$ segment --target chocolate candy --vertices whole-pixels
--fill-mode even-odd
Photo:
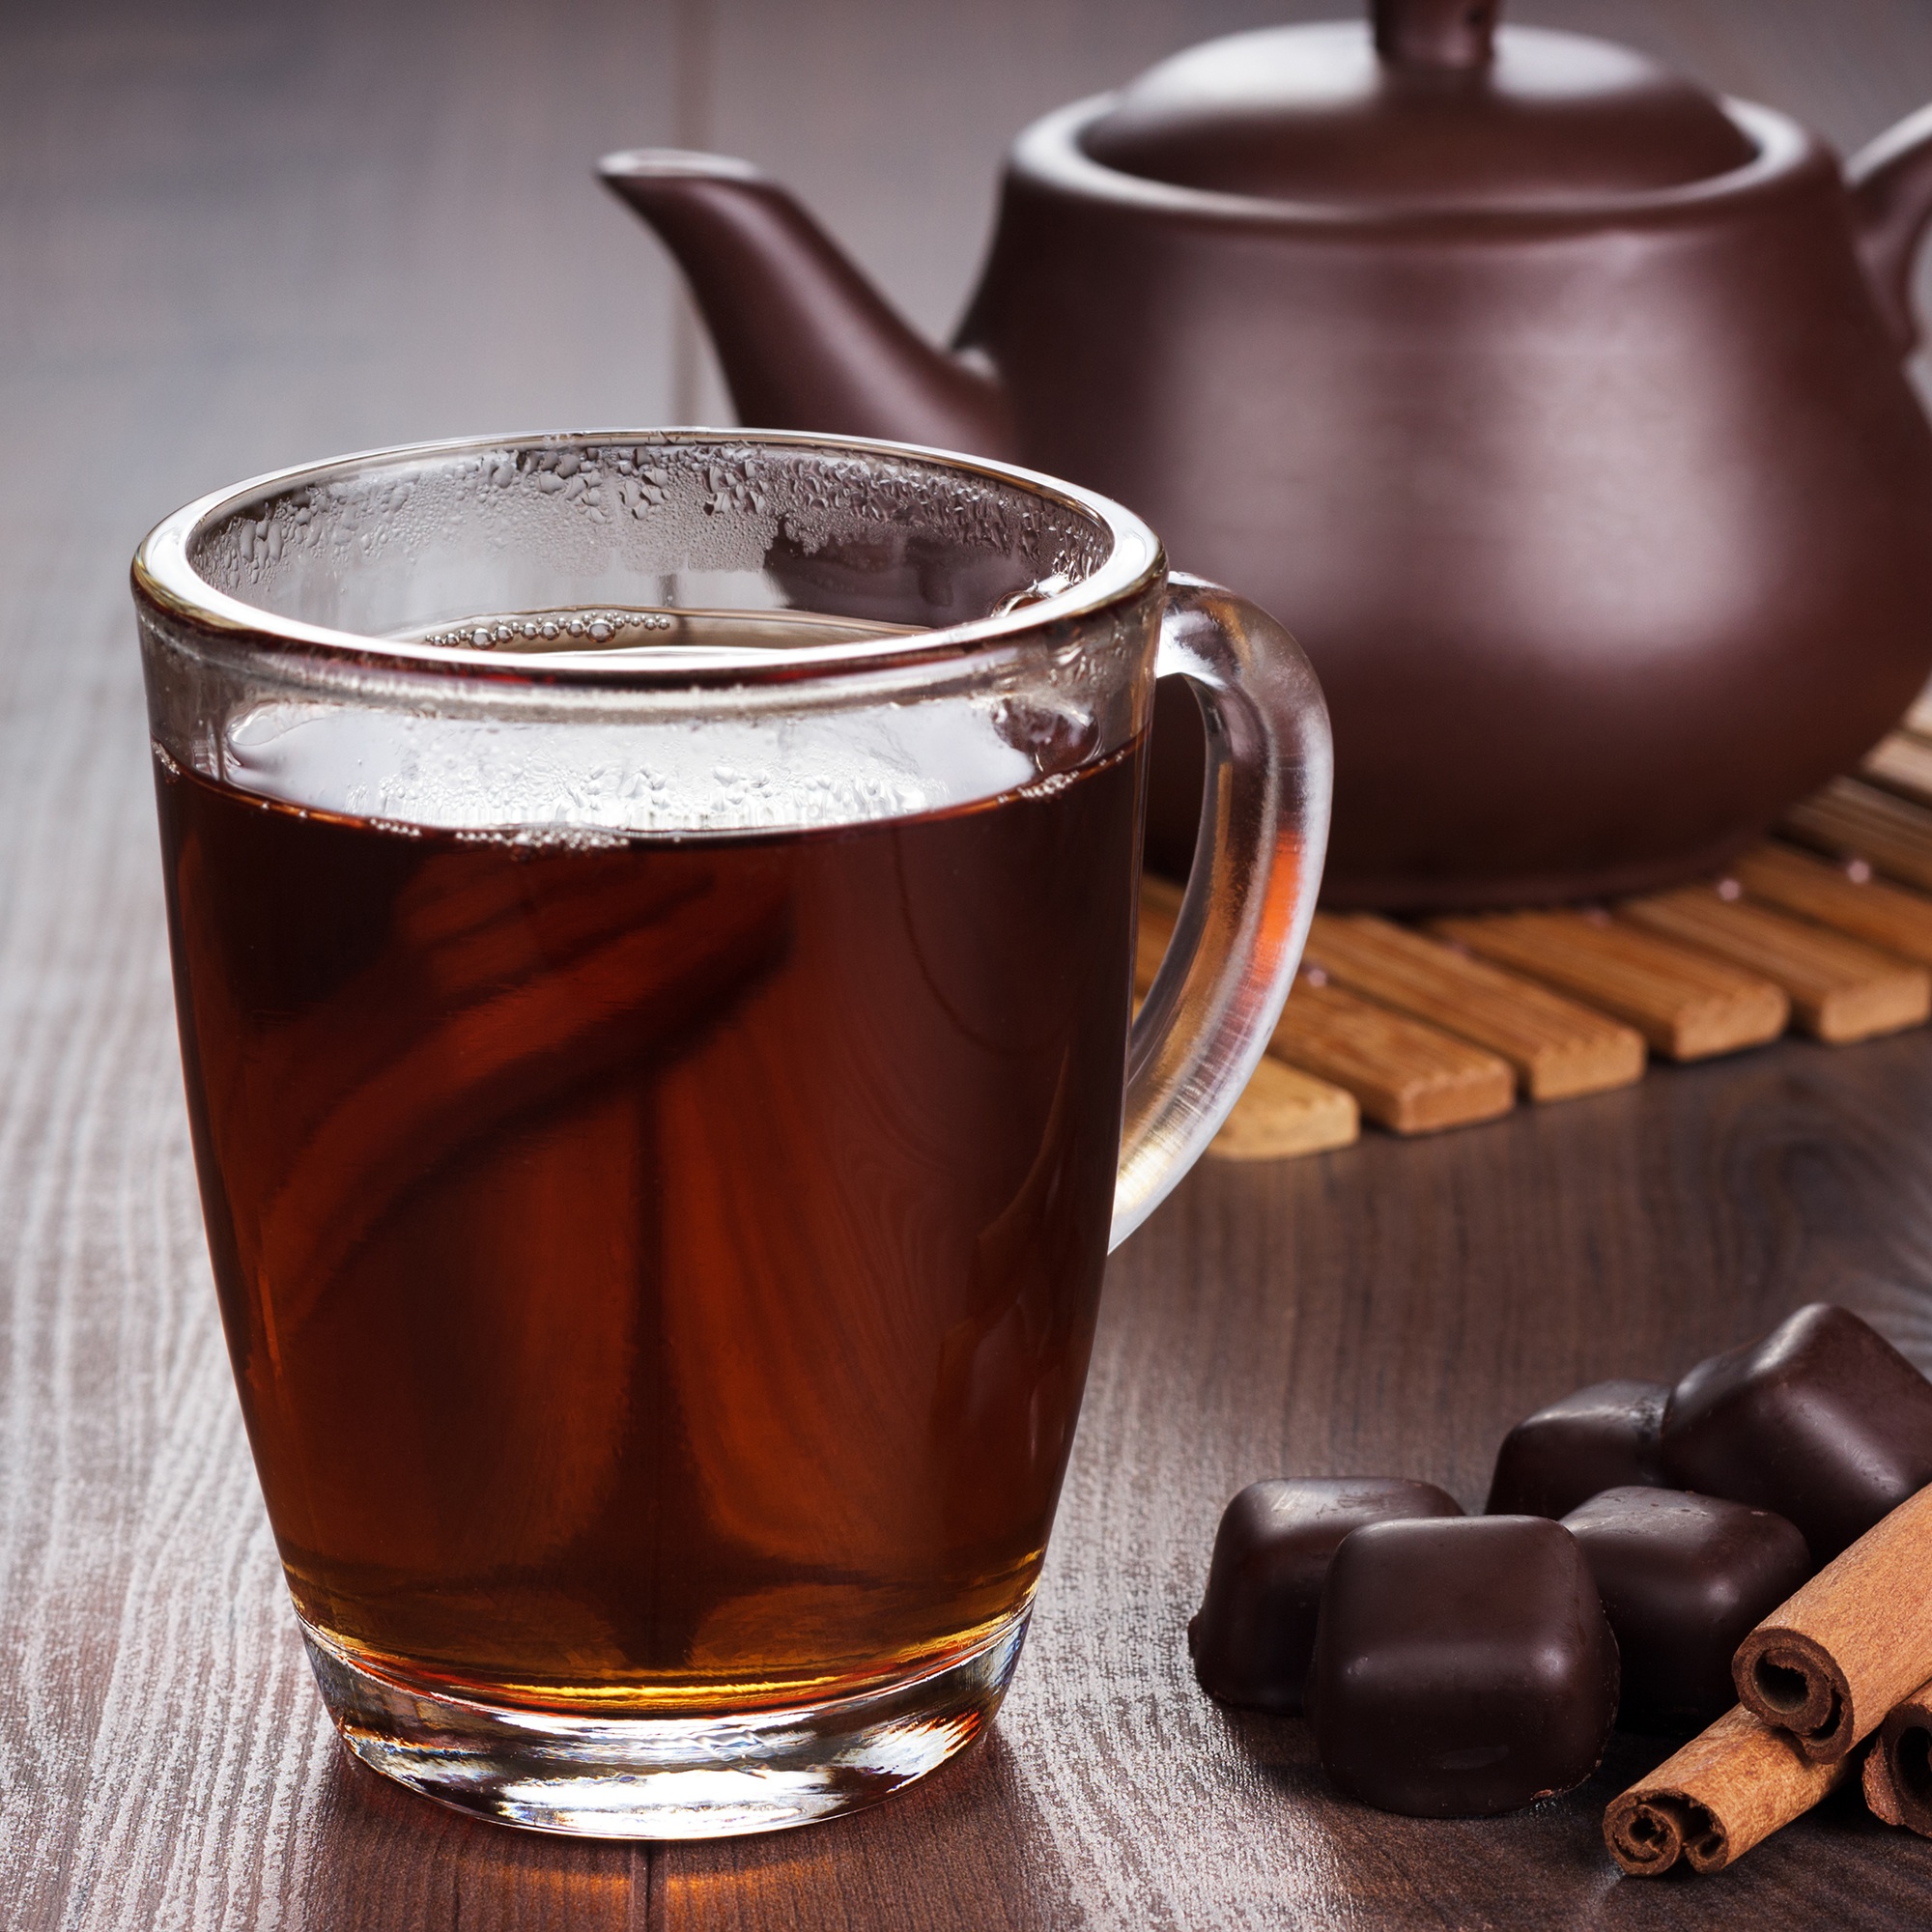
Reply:
[[[1619,1672],[1616,1645],[1577,1542],[1560,1524],[1535,1516],[1489,1516],[1449,1520],[1390,1521],[1356,1530],[1335,1551],[1323,1595],[1308,1690],[1321,1763],[1340,1787],[1373,1805],[1417,1816],[1489,1816],[1568,1789],[1585,1778],[1599,1762],[1616,1710]]]
[[[1820,1566],[1836,1555],[1932,1478],[1932,1385],[1876,1331],[1844,1308],[1815,1303],[1800,1310],[1763,1340],[1710,1358],[1687,1374],[1669,1396],[1661,1437],[1663,1464],[1681,1487],[1776,1511],[1798,1525]]]
[[[1610,1380],[1587,1386],[1534,1413],[1512,1429],[1499,1449],[1486,1510],[1487,1514],[1525,1514],[1559,1518],[1603,1490],[1634,1484],[1661,1483],[1664,1480],[1658,1458],[1659,1433],[1669,1385],[1638,1380]]]
[[[1746,1634],[1810,1577],[1813,1567],[1804,1538],[1787,1519],[1766,1510],[1697,1493],[1634,1486],[1606,1490],[1563,1518],[1591,1572],[1620,1651],[1622,1686],[1618,1723],[1626,1728],[1686,1733],[1702,1729],[1736,1702],[1730,1659]]]
[[[1229,1503],[1218,1525],[1204,1604],[1187,1632],[1202,1688],[1224,1702],[1278,1713],[1299,1713],[1323,1582],[1333,1551],[1347,1535],[1365,1524],[1395,1519],[1462,1516],[1457,1501],[1434,1485],[1402,1478],[1273,1480],[1251,1484]]]

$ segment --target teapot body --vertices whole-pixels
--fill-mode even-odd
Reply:
[[[1337,791],[1325,894],[1332,903],[1419,909],[1607,895],[1684,876],[1740,850],[1794,799],[1848,766],[1901,714],[1932,668],[1932,438],[1857,256],[1846,190],[1830,152],[1782,115],[1730,103],[1757,157],[1713,180],[1571,209],[1353,214],[1143,181],[1088,159],[1079,136],[1104,101],[1047,116],[1014,149],[994,250],[960,335],[1002,378],[1023,461],[1119,497],[1153,523],[1179,563],[1238,586],[1293,627],[1319,671],[1334,720]],[[1171,753],[1150,831],[1155,856],[1185,865],[1193,804]]]

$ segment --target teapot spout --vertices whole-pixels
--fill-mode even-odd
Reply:
[[[918,442],[1001,459],[1016,455],[1016,440],[1004,388],[992,372],[931,346],[903,321],[791,194],[745,161],[676,150],[637,150],[609,155],[597,166],[603,183],[649,223],[679,262],[712,334],[732,398],[744,423]]]

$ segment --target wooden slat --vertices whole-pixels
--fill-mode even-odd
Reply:
[[[1269,1045],[1269,1054],[1319,1084],[1341,1089],[1364,1116],[1400,1134],[1429,1132],[1498,1117],[1514,1104],[1514,1075],[1508,1064],[1495,1055],[1334,985],[1321,970],[1302,972]],[[1179,902],[1179,888],[1150,874],[1142,882],[1136,963],[1136,988],[1144,994],[1165,951]]]
[[[1174,928],[1173,914],[1152,880],[1143,877],[1136,938],[1134,980],[1136,1001],[1144,999],[1166,952]]]
[[[1265,1054],[1207,1151],[1210,1158],[1236,1161],[1274,1160],[1331,1151],[1354,1144],[1360,1137],[1360,1112],[1353,1094],[1269,1054]]]
[[[1645,1042],[1635,1030],[1529,980],[1373,914],[1317,914],[1305,957],[1336,982],[1492,1051],[1510,1063],[1525,1094],[1541,1102],[1630,1085],[1642,1077]]]
[[[1832,1043],[1846,1043],[1921,1024],[1932,1010],[1932,973],[1849,937],[1770,908],[1725,897],[1719,887],[1692,886],[1629,899],[1619,906],[1620,915],[1651,930],[1708,951],[1782,987],[1801,1027]]]
[[[1869,867],[1854,860],[1855,871],[1786,845],[1769,841],[1746,853],[1730,869],[1747,898],[1783,909],[1928,967],[1932,965],[1932,898],[1873,877]]]
[[[1714,957],[1600,915],[1564,911],[1539,911],[1440,919],[1431,930],[1481,956],[1545,980],[1632,1024],[1659,1053],[1677,1061],[1701,1059],[1768,1041],[1781,1033],[1789,1018],[1788,997],[1775,983]]]
[[[1932,811],[1862,781],[1841,777],[1787,812],[1780,829],[1803,843],[1841,859],[1861,860],[1894,879],[1932,891]]]
[[[1874,783],[1923,805],[1932,805],[1932,740],[1914,731],[1895,731],[1880,742],[1861,761],[1861,774]]]
[[[1270,1051],[1292,1065],[1349,1090],[1368,1118],[1399,1134],[1418,1134],[1496,1118],[1514,1106],[1515,1075],[1507,1062],[1484,1049],[1393,1011],[1327,980],[1320,972],[1301,973],[1271,1041]]]
[[[1239,1161],[1277,1159],[1331,1151],[1353,1144],[1360,1136],[1360,1109],[1350,1093],[1267,1054],[1260,1064],[1207,1151],[1211,1158]],[[1135,996],[1145,998],[1171,938],[1181,891],[1168,881],[1150,875],[1143,878],[1135,964]]]
[[[1768,842],[1744,856],[1732,868],[1747,898],[1779,907],[1912,960],[1932,966],[1932,898],[1872,877],[1863,866],[1856,876],[1841,867],[1780,843]]]

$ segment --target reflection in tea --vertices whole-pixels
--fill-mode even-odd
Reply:
[[[495,1700],[652,1712],[821,1699],[970,1647],[1028,1600],[1070,1445],[1107,1242],[1117,1159],[1124,1060],[1141,744],[1074,775],[943,811],[834,828],[688,838],[423,830],[270,802],[162,764],[158,785],[190,1111],[223,1315],[263,1486],[298,1607],[317,1631],[384,1674]]]

